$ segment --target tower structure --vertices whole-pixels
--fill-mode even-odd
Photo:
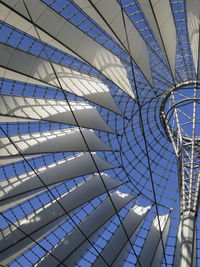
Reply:
[[[177,249],[176,256],[181,261],[180,265],[187,266],[188,264],[195,265],[195,257],[193,253],[196,249],[196,217],[198,216],[199,204],[199,181],[200,177],[199,154],[199,117],[198,119],[199,101],[198,94],[199,86],[197,81],[188,81],[170,89],[163,98],[163,103],[161,111],[161,116],[163,121],[163,125],[173,145],[177,157],[179,189],[180,195],[180,205],[181,219],[179,227],[178,237],[180,241],[180,247]]]
[[[0,63],[1,91],[0,100],[0,175],[1,221],[0,264],[4,266],[169,266],[198,266],[200,257],[198,233],[199,229],[199,220],[198,216],[199,202],[200,101],[199,48],[200,0],[55,0],[0,0]]]

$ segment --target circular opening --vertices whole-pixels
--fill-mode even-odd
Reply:
[[[161,122],[163,126],[165,131],[170,138],[181,138],[185,140],[190,141],[195,139],[196,141],[200,140],[200,85],[199,81],[188,81],[170,88],[164,96],[162,100],[161,108],[160,113]]]

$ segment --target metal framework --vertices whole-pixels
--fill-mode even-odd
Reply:
[[[5,266],[101,266],[181,266],[200,266],[199,210],[200,152],[200,93],[199,54],[200,4],[198,0],[0,0],[0,183],[0,265]]]
[[[200,101],[198,95],[199,85],[199,81],[188,81],[169,89],[169,92],[164,97],[161,109],[161,117],[163,121],[163,125],[166,130],[173,145],[177,158],[179,187],[180,197],[180,205],[181,219],[179,233],[178,235],[180,240],[180,251],[176,251],[176,256],[179,260],[181,266],[196,265],[196,260],[192,252],[196,250],[196,218],[198,214],[199,206],[199,194],[200,172],[200,166],[199,147],[200,143],[199,134],[200,118],[198,113]]]
[[[163,102],[164,102],[161,110],[161,114],[164,126],[174,147],[178,163],[178,172],[180,192],[180,202],[181,213],[187,211],[191,211],[198,215],[199,196],[200,168],[199,148],[200,144],[199,131],[200,120],[198,112],[199,109],[200,99],[197,95],[197,91],[199,90],[199,83],[195,81],[189,81],[171,89],[164,98]]]

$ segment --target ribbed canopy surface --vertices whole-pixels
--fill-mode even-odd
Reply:
[[[180,201],[190,185],[188,196],[195,196],[195,203],[197,219],[194,229],[193,250],[193,266],[200,266],[200,245],[199,234],[200,228],[198,214],[200,171],[200,126],[200,95],[199,58],[200,4],[198,0],[0,0],[0,217],[0,266],[84,266],[135,266],[139,267],[162,266],[179,266],[179,249],[183,241],[180,206]],[[192,131],[191,145],[185,136],[187,162],[192,162],[196,179],[194,183],[185,181],[185,192],[182,188],[179,143],[183,134]],[[176,131],[179,127],[176,117],[180,119],[184,133]],[[189,167],[183,165],[191,178]],[[190,104],[192,112],[187,111]],[[190,124],[197,125],[195,130]]]

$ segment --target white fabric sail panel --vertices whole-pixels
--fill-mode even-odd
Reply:
[[[18,256],[27,250],[30,246],[34,244],[29,238],[26,238],[22,240],[15,243],[0,254],[0,264],[3,264],[4,266],[13,260]],[[42,228],[30,235],[35,241],[38,241],[47,234],[60,223],[64,220],[68,219],[69,218],[65,216],[62,216],[58,219],[48,224]],[[130,201],[132,200],[132,196],[127,198],[120,203],[118,202],[116,198],[116,193],[114,193],[112,199],[114,199],[114,201],[115,205],[117,201],[117,203],[116,207],[118,211],[119,210]],[[102,208],[102,205],[100,205],[101,208],[99,209],[101,214],[102,214],[102,209],[106,211],[108,214],[111,205],[109,204],[107,199],[102,203],[105,203]],[[114,216],[112,208],[110,211],[110,216],[108,219],[112,216]],[[34,217],[37,222],[40,219],[37,215]],[[32,217],[32,222],[33,224],[34,220]],[[77,232],[77,228],[75,228],[76,234]],[[72,211],[71,215],[74,213]],[[94,219],[94,215],[92,218]],[[65,241],[64,243],[61,244],[65,244]],[[72,244],[69,245],[73,245],[73,242]]]
[[[65,215],[65,211],[69,213],[73,210],[79,207],[90,200],[104,193],[121,185],[121,182],[109,177],[108,175],[102,175],[102,178],[105,184],[105,187],[99,175],[95,175],[89,178],[88,178],[86,182],[81,183],[79,186],[57,198],[57,199],[65,210],[63,210],[56,200],[54,200],[37,210],[30,214],[25,218],[22,219],[15,223],[16,226],[12,225],[2,230],[0,240],[0,245],[1,251],[7,249],[7,255],[9,255],[8,251],[8,247],[23,240],[26,240],[20,244],[23,246],[22,243],[27,246],[28,243],[33,244],[33,241],[28,239],[24,233],[32,235],[31,234],[35,233],[38,235],[44,235],[42,228],[46,226],[56,220]],[[125,198],[130,200],[130,196]],[[16,228],[17,225],[20,228]],[[38,219],[34,218],[37,217]]]
[[[163,255],[163,249],[161,240],[160,240],[154,257],[152,262],[152,266],[160,266],[161,264],[162,259]],[[165,225],[162,233],[163,243],[165,245],[167,240],[170,224],[170,218],[169,216]]]
[[[177,45],[176,36],[176,29],[172,12],[169,0],[138,0],[138,2],[143,12],[153,31],[162,49],[164,48],[173,76],[175,77],[175,73],[176,53],[176,43]]]
[[[35,84],[41,86],[51,86],[53,85],[48,85],[47,83],[40,81],[37,80],[29,77],[23,74],[21,74],[17,72],[13,69],[14,70],[10,70],[6,68],[4,67],[6,66],[1,67],[0,65],[0,77],[2,77],[8,79],[19,81],[26,83]],[[2,54],[1,43],[0,46],[0,57]],[[2,63],[3,65],[3,60]]]
[[[85,256],[84,255],[90,248],[92,243],[93,245],[94,243],[98,238],[104,230],[105,225],[103,225],[93,234],[89,237],[90,244],[88,241],[84,242],[77,248],[73,252],[65,261],[65,265],[61,265],[62,267],[66,266],[68,267],[72,267],[76,266],[76,262],[77,264],[81,258],[81,256]]]
[[[30,156],[24,156],[24,158],[22,156],[5,157],[1,157],[0,155],[0,165],[4,165],[14,163],[21,161],[22,161],[25,159],[23,158],[28,159],[33,158],[37,156],[37,157],[41,155],[32,155]]]
[[[157,25],[156,20],[154,16],[153,11],[151,7],[151,1],[149,0],[137,0],[138,3],[146,18],[151,28],[152,29],[155,36],[161,48],[163,49],[163,44],[161,36]]]
[[[0,138],[0,154],[2,157],[9,156],[14,156],[22,154],[26,155],[39,154],[49,153],[70,152],[88,151],[86,144],[86,142],[91,152],[92,151],[98,151],[111,150],[111,148],[100,140],[94,133],[92,130],[82,129],[82,133],[85,139],[85,142],[78,128],[71,128],[64,130],[59,130],[48,132],[44,132],[29,134],[15,136],[9,137],[15,145],[15,147],[7,137]],[[19,154],[18,149],[20,152]]]
[[[7,249],[1,252],[0,257],[0,262],[1,266],[8,266],[9,262],[10,263],[25,252],[35,244],[35,242],[30,242],[29,238],[27,239],[26,239],[14,244]],[[62,216],[58,219],[49,224],[42,228],[42,232],[40,231],[39,233],[37,232],[31,235],[31,238],[33,238],[33,240],[37,242],[48,234],[60,224],[61,224],[65,221],[63,220],[69,219],[66,215],[64,216]],[[39,217],[35,215],[34,220],[32,217],[32,222],[33,224],[35,220],[39,220]],[[71,214],[72,216],[74,212],[71,212]],[[26,242],[27,240],[27,244]]]
[[[106,23],[104,19],[105,18],[102,18],[101,14],[100,14],[92,7],[91,3],[87,0],[73,0],[73,2],[74,2],[90,17],[103,29],[114,39],[116,39],[117,42],[119,40],[115,38],[117,37],[116,36],[111,29]],[[94,4],[96,4],[97,0],[95,3],[93,0]]]
[[[122,252],[127,243],[129,243],[126,235],[121,225],[117,228],[117,229],[113,234],[112,238],[109,241],[104,248],[101,253],[102,258],[98,257],[96,261],[93,264],[94,267],[100,266],[107,266],[103,260],[101,259],[104,258],[109,265],[110,266],[120,266],[122,265],[118,265],[120,258]],[[150,206],[146,207],[143,207],[136,205],[131,209],[130,209],[128,213],[122,222],[123,225],[129,238],[130,239],[131,239],[133,234],[135,235],[136,230],[137,230],[150,208]]]
[[[93,1],[85,0],[74,0],[75,3],[82,9],[107,32],[121,45],[123,45],[125,49],[129,52],[130,47],[130,53],[132,57],[147,79],[151,84],[153,83],[150,69],[149,56],[146,44],[137,30],[125,12],[122,14],[121,6],[119,4],[116,0],[91,0]],[[125,28],[126,26],[128,34],[128,43],[127,41],[126,32]],[[124,28],[123,15],[125,20],[125,27]],[[95,6],[93,8],[92,4]],[[129,47],[127,46],[129,42]]]
[[[90,76],[79,72],[59,65],[53,64],[55,70],[59,78],[62,88],[70,92],[87,99],[106,108],[119,114],[123,114],[115,103],[110,93],[108,86],[104,84],[98,79],[94,77],[90,77]],[[56,75],[52,75],[53,73],[50,75],[52,76],[52,80],[57,78],[54,76]],[[48,80],[48,77],[44,78]]]
[[[39,175],[37,176],[33,171],[17,176],[4,180],[0,181],[0,185],[1,211],[9,208],[24,201],[24,199],[28,199],[32,197],[37,193],[45,189],[43,183],[39,180],[38,176],[40,177],[43,182],[48,186],[74,178],[85,175],[97,172],[97,170],[89,153],[81,153],[58,162],[50,165],[44,166],[39,169],[34,171]],[[93,154],[93,158],[97,166],[99,171],[102,171],[113,168],[115,166],[105,161],[95,154]]]
[[[38,190],[34,190],[30,192],[24,193],[23,195],[17,196],[14,197],[10,199],[0,200],[2,204],[0,207],[0,212],[2,212],[8,209],[20,204],[25,201],[28,200],[33,197],[44,192],[46,190],[44,189],[36,189]],[[0,188],[2,183],[1,181]],[[2,191],[1,188],[0,190]]]
[[[26,233],[30,234],[33,240],[37,241],[43,237],[61,222],[64,218],[66,219],[65,211],[57,204],[54,200],[50,207],[49,204],[33,213],[28,216],[28,219],[23,219],[19,221],[20,229]],[[91,177],[85,182],[81,184],[76,188],[68,193],[64,194],[63,197],[59,198],[58,199],[67,212],[69,212],[84,204],[86,202],[106,192],[106,190],[99,176],[97,175],[92,177]],[[4,238],[6,238],[6,245],[5,243],[1,246],[2,252],[0,258],[0,262],[4,264],[8,264],[8,262],[12,260],[29,248],[30,246],[35,245],[33,241],[25,236],[21,231],[13,226],[4,229],[2,234],[4,237],[0,242],[4,242]],[[113,179],[103,175],[102,177],[105,183],[108,190],[113,189],[121,184],[121,182]],[[13,240],[16,240],[16,242],[13,245]],[[9,248],[6,247],[10,244]]]
[[[0,114],[4,115],[8,118],[8,122],[10,122],[12,117],[15,122],[18,117],[18,122],[24,121],[24,118],[36,120],[43,120],[52,122],[56,122],[68,124],[77,125],[74,118],[75,117],[80,127],[90,128],[108,132],[113,132],[112,130],[102,118],[96,108],[85,102],[81,101],[69,101],[69,105],[65,101],[61,101],[42,99],[16,96],[0,95]],[[71,110],[73,111],[74,115],[72,114]],[[1,122],[1,115],[0,120]]]
[[[197,73],[199,61],[199,39],[200,21],[200,4],[199,0],[186,0],[186,8],[187,20],[187,24],[190,41],[191,48],[193,57],[194,64],[196,72]]]
[[[66,266],[71,267],[75,266],[76,264],[81,258],[84,254],[91,246],[89,242],[85,242],[75,250],[64,262]],[[110,252],[110,258],[113,258],[116,250],[116,247],[119,247],[122,241],[123,244],[123,233],[124,235],[123,229],[120,228],[121,230],[118,235],[114,234],[116,238],[114,239],[112,243],[113,247]],[[104,231],[103,227],[99,229],[97,233],[96,231],[95,234],[90,237],[90,242],[93,243],[98,239],[98,235],[101,235],[101,232]],[[107,264],[105,264],[105,260],[104,262],[100,256],[99,255],[98,260],[100,257],[99,266],[108,266],[112,266],[114,265],[110,265],[111,260],[109,260],[105,257],[104,259],[106,260]],[[92,265],[92,266],[96,266],[95,263],[96,263],[95,261]],[[132,210],[132,208],[128,216],[130,217],[132,216],[129,216]],[[125,221],[122,223],[126,225]],[[100,255],[103,257],[102,252]],[[126,221],[129,219],[125,219]],[[132,224],[131,227],[129,228],[132,228]],[[134,226],[133,229],[135,228]],[[120,266],[122,265],[117,265]],[[120,243],[119,241],[120,239]]]
[[[116,267],[123,266],[123,264],[127,258],[129,252],[131,247],[129,242],[128,242],[121,251],[120,253],[117,257],[112,265],[112,267]],[[140,228],[140,225],[137,230],[135,232],[130,239],[130,240],[132,243],[132,245],[137,235]]]
[[[0,43],[1,69],[1,74],[3,78],[9,78],[11,79],[29,83],[36,80],[38,85],[43,85],[48,86],[59,87],[58,81],[54,77],[53,81],[50,77],[50,83],[47,79],[48,75],[52,76],[53,71],[50,64],[47,60],[43,60],[43,59],[36,56],[31,55],[23,51],[10,46],[4,45],[6,44]],[[8,74],[6,73],[8,69]],[[31,79],[29,82],[29,77]],[[13,72],[14,74],[12,78]]]
[[[119,114],[122,114],[120,110],[115,103],[110,93],[109,88],[98,79],[74,70],[69,69],[69,68],[53,64],[54,69],[57,73],[57,77],[56,77],[51,65],[48,61],[33,55],[28,54],[23,51],[7,46],[3,44],[0,44],[0,51],[1,61],[0,76],[4,78],[15,80],[27,83],[32,83],[37,85],[54,87],[59,88],[59,84],[57,78],[58,77],[61,84],[62,88],[67,91],[78,95],[106,108],[111,110]]]
[[[31,119],[25,119],[17,117],[12,117],[4,115],[0,115],[0,123],[15,122],[15,123],[22,122],[32,122],[35,120]]]
[[[82,182],[79,186],[57,198],[57,199],[67,212],[69,212],[75,209],[80,206],[84,203],[106,192],[106,188],[108,191],[117,187],[121,185],[121,181],[116,180],[112,178],[106,174],[101,174],[101,178],[97,173],[86,180],[86,182]],[[27,216],[28,218],[24,218],[15,223],[18,226],[26,232],[24,233],[31,233],[39,229],[54,220],[55,220],[61,216],[65,215],[65,211],[58,205],[57,201],[54,200],[50,203],[49,203],[37,210]],[[14,233],[19,233],[15,236],[19,236],[19,239],[24,237],[24,234],[13,225],[4,229],[2,234],[4,237],[8,237],[8,245],[2,245],[1,248],[9,246],[10,242],[12,242],[12,239],[15,235]],[[40,220],[32,226],[32,217],[33,219],[36,213],[40,218]],[[105,187],[101,179],[102,178],[106,186]]]
[[[68,48],[66,52],[71,51],[90,64],[98,70],[119,87],[125,92],[134,98],[133,91],[128,79],[125,67],[117,57],[95,41],[83,32],[77,28],[60,15],[39,0],[31,1],[33,0],[25,0],[27,7],[36,26],[47,35],[47,32],[50,37]],[[14,10],[20,13],[20,15],[24,16],[22,8],[18,8],[18,5],[12,4],[12,1],[3,1],[8,5],[12,6]],[[30,23],[31,21],[26,11],[24,19],[25,17]],[[55,45],[55,43],[48,42],[44,40],[41,35],[42,41],[43,41],[51,45]],[[9,23],[8,18],[6,23]],[[30,30],[33,32],[33,29]]]
[[[35,29],[35,28],[31,22],[30,18],[25,7],[22,0],[3,0],[0,4],[0,20],[1,20],[22,31],[36,38],[38,38],[38,34],[39,32],[40,39],[45,42],[50,44],[63,51],[76,57],[79,57],[76,55],[64,45],[60,43],[60,42],[53,38],[47,33],[41,30],[37,27],[37,33]],[[44,11],[46,7],[44,6],[40,6],[40,8],[37,13],[40,14]]]
[[[100,171],[111,169],[115,167],[114,165],[106,161],[101,158],[94,152],[92,152],[92,158],[89,152],[85,153],[79,153],[75,155],[69,157],[58,162],[54,162],[53,164],[47,165],[35,170],[35,171],[41,178],[45,183],[48,186],[52,185],[56,183],[60,182],[74,178],[92,173],[97,172],[97,168]],[[16,196],[15,195],[24,193],[28,191],[34,190],[42,187],[42,185],[37,178],[37,175],[32,171],[27,173],[26,173],[4,180],[0,181],[1,190],[0,191],[0,198],[4,195],[4,199]],[[94,166],[93,159],[97,167]],[[13,193],[12,190],[16,190]],[[24,182],[26,184],[23,186]]]
[[[77,249],[70,254],[64,262],[64,266],[73,267],[74,267],[81,257],[82,256],[83,256],[86,251],[91,247],[91,243],[93,244],[101,233],[102,232],[104,231],[104,227],[103,226],[99,228],[94,234],[89,237],[90,243],[89,242],[85,242],[81,244]],[[105,262],[102,259],[102,265],[99,266],[104,266]],[[121,235],[120,237],[118,236],[119,239],[121,240]],[[108,266],[107,263],[105,266]],[[93,262],[92,267],[94,264]],[[114,243],[115,245],[117,244],[115,243]],[[109,263],[109,261],[106,262]],[[119,266],[121,265],[116,265]],[[112,251],[111,253],[113,253]]]
[[[40,156],[38,155],[32,155],[30,156],[24,156],[24,158],[21,156],[5,157],[1,157],[0,155],[0,165],[2,165],[14,163],[21,161],[23,161],[25,157],[25,159],[28,159],[33,158],[37,156]]]
[[[162,246],[160,248],[161,239],[159,225],[158,221],[158,217],[156,216],[152,223],[152,224],[143,247],[140,254],[139,259],[139,261],[142,267],[159,266],[160,266],[163,253]],[[160,215],[159,217],[161,229],[161,231],[164,243],[165,244],[168,232],[170,218],[168,214],[164,215]],[[152,265],[153,261],[157,263],[156,265]],[[137,262],[136,266],[138,267],[140,266],[138,262]],[[160,261],[158,264],[159,259]]]
[[[102,226],[116,213],[109,198],[106,198],[87,218],[79,225],[80,229],[84,232],[88,239],[91,236]],[[62,242],[50,252],[58,258],[65,263],[65,259],[77,249],[81,245],[85,242],[87,242],[84,236],[80,232],[77,227],[70,235],[63,239],[63,242]],[[118,212],[121,209],[135,197],[128,194],[124,194],[118,191],[117,191],[111,195],[112,200]],[[44,259],[40,264],[40,266],[49,266],[47,265],[55,266],[58,262],[49,254],[47,254]],[[62,252],[65,251],[65,253]]]

